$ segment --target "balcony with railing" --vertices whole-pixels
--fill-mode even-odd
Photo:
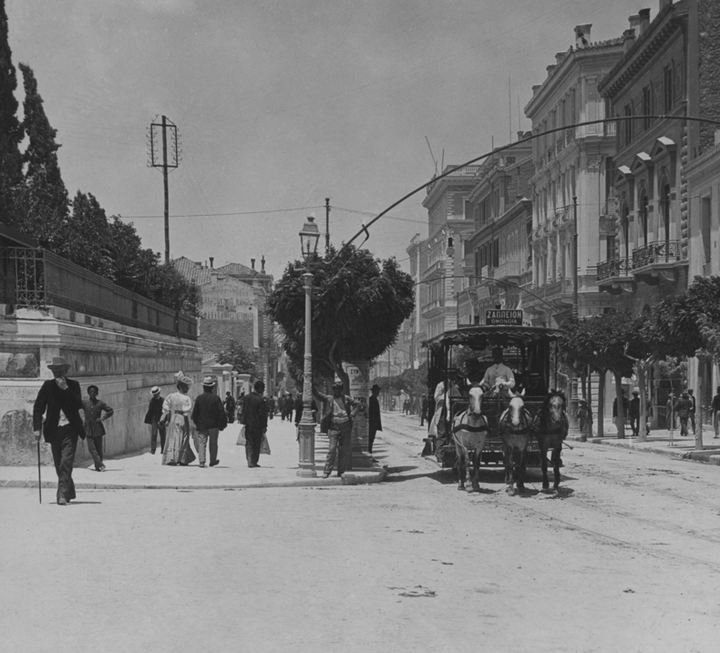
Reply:
[[[446,264],[447,258],[441,257],[436,261],[430,265],[429,265],[424,274],[423,279],[427,280],[444,276],[446,271]]]
[[[624,292],[634,292],[635,288],[635,281],[632,272],[632,263],[630,259],[623,257],[616,257],[598,263],[596,268],[597,272],[596,277],[598,289],[613,294],[620,294]]]
[[[428,319],[441,315],[445,308],[445,304],[443,299],[433,299],[427,302],[421,306],[421,317],[424,319]]]
[[[651,285],[659,284],[662,280],[673,282],[678,280],[679,268],[687,265],[687,260],[683,260],[679,240],[664,240],[651,242],[632,251],[632,267],[633,275],[640,280]]]
[[[509,260],[502,263],[494,269],[494,279],[499,281],[504,280],[514,282],[516,283],[521,273],[521,265],[520,261],[514,260]]]
[[[90,324],[93,317],[149,331],[193,340],[197,339],[197,320],[118,286],[106,279],[46,250],[16,247],[0,248],[0,302],[18,308],[46,309],[52,306],[84,314],[85,323]]]

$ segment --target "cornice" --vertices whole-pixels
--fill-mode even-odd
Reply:
[[[677,30],[681,29],[683,25],[687,20],[687,2],[683,1],[673,4],[668,4],[662,9],[648,27],[616,65],[611,69],[598,86],[598,91],[605,97],[614,98],[637,74],[660,49],[667,43]]]

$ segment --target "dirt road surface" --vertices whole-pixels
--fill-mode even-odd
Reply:
[[[67,508],[37,503],[37,489],[0,490],[0,580],[0,652],[83,652],[288,651],[455,651],[460,650],[558,652],[705,652],[717,650],[720,633],[720,469],[716,467],[595,445],[579,445],[565,452],[561,493],[543,494],[538,475],[531,475],[526,496],[507,496],[497,469],[483,471],[480,495],[458,492],[451,473],[420,457],[422,433],[409,418],[385,415],[386,429],[376,442],[376,455],[392,471],[388,483],[366,486],[180,491],[158,490],[85,491]]]

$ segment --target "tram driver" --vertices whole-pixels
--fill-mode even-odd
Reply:
[[[486,369],[481,385],[488,396],[497,396],[505,398],[510,398],[511,392],[515,385],[515,377],[513,371],[503,362],[503,348],[498,346],[492,349],[493,364]]]

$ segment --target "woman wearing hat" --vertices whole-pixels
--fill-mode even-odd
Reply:
[[[177,392],[169,394],[165,399],[163,406],[162,418],[168,425],[167,438],[162,460],[162,465],[187,465],[195,460],[195,456],[190,446],[190,437],[189,418],[193,403],[188,394],[189,388],[193,381],[180,370],[175,376]]]

